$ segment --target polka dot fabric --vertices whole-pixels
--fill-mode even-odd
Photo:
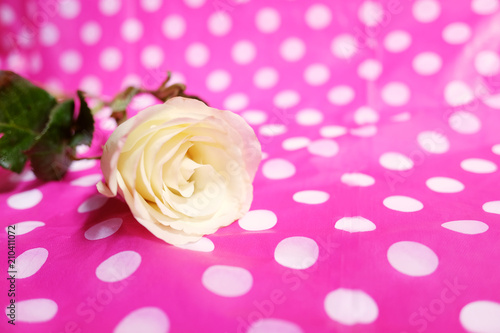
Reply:
[[[76,162],[61,182],[42,183],[28,170],[17,176],[1,169],[0,207],[3,227],[16,224],[17,306],[15,330],[4,319],[0,321],[0,331],[33,332],[296,332],[500,332],[500,253],[498,246],[500,209],[500,93],[499,0],[436,1],[432,0],[401,1],[385,0],[343,1],[169,0],[29,1],[5,0],[0,5],[0,68],[18,71],[56,93],[84,89],[92,94],[111,96],[130,83],[153,89],[163,80],[167,70],[172,70],[172,82],[187,83],[189,93],[204,97],[212,106],[236,111],[253,126],[262,144],[264,157],[256,178],[251,211],[238,222],[192,244],[176,248],[161,242],[135,222],[125,203],[118,199],[108,199],[97,194],[95,185],[101,178],[98,161]],[[92,148],[78,147],[82,156],[96,155],[115,126],[106,109],[96,116],[96,134]],[[134,111],[158,102],[148,96],[139,96],[132,101]],[[0,299],[4,309],[8,303],[6,283]]]

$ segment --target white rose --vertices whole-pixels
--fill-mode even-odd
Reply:
[[[219,228],[230,224],[248,212],[253,196],[252,182],[261,159],[261,147],[252,128],[239,116],[229,111],[223,111],[208,107],[202,102],[192,99],[175,97],[162,104],[148,107],[116,128],[105,145],[101,159],[101,167],[106,183],[101,182],[97,185],[99,192],[107,196],[122,195],[137,221],[159,238],[171,244],[178,245],[198,240],[204,235],[216,232]]]

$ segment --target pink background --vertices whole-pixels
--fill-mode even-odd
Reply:
[[[78,0],[26,1],[4,0],[0,1],[0,68],[16,71],[55,92],[72,94],[78,87],[94,95],[112,96],[129,83],[155,88],[168,70],[173,71],[173,81],[187,83],[189,93],[201,96],[213,107],[233,110],[244,117],[257,131],[265,156],[256,177],[252,210],[244,219],[207,237],[190,249],[180,249],[161,242],[139,225],[121,200],[100,198],[94,185],[100,178],[99,164],[93,161],[76,163],[61,182],[40,183],[29,170],[19,176],[0,169],[0,208],[3,226],[17,223],[16,251],[18,276],[16,283],[17,320],[15,330],[3,318],[0,322],[0,331],[33,332],[312,332],[500,332],[500,189],[500,74],[500,13],[498,0],[450,1],[422,0],[357,1],[211,0],[160,1]],[[97,154],[114,127],[105,112],[98,115],[93,148],[79,152],[89,156]],[[133,100],[133,111],[156,102],[146,95]],[[3,279],[0,300],[5,307],[9,301]]]

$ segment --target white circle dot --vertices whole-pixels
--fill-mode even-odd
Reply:
[[[203,252],[213,252],[215,248],[215,245],[210,239],[203,237],[197,241],[185,244],[179,245],[175,245],[176,247],[192,251]]]
[[[376,2],[372,1],[364,1],[359,8],[358,13],[358,17],[361,22],[370,27],[378,25],[382,21],[384,12],[382,5]]]
[[[394,107],[402,106],[408,103],[411,95],[410,89],[408,88],[406,84],[399,82],[390,82],[383,87],[381,94],[383,101],[387,104],[391,106],[396,106]]]
[[[464,111],[457,111],[452,114],[448,120],[450,127],[457,132],[463,134],[473,134],[478,132],[481,128],[481,122],[478,117],[471,113]]]
[[[339,148],[338,144],[334,141],[330,139],[321,139],[311,142],[307,147],[309,152],[314,155],[325,157],[332,157],[338,154],[339,150]]]
[[[252,288],[253,282],[253,278],[250,272],[244,268],[232,266],[220,265],[213,265],[206,269],[202,276],[202,283],[205,288],[217,295],[225,297],[235,297],[244,295]]]
[[[497,0],[472,0],[471,5],[472,10],[477,14],[482,15],[487,15],[495,13],[499,8],[499,1]]]
[[[7,205],[13,209],[22,210],[31,208],[37,205],[42,200],[43,196],[42,192],[38,189],[30,190],[12,195],[7,199]]]
[[[279,77],[277,70],[271,67],[266,67],[259,69],[254,75],[253,80],[254,84],[259,88],[264,89],[269,89],[275,86],[278,81]]]
[[[275,249],[274,257],[277,262],[283,266],[294,269],[307,269],[316,263],[319,253],[319,248],[316,242],[312,239],[300,236],[286,238],[279,242]]]
[[[184,18],[179,15],[171,15],[166,17],[162,23],[162,31],[165,37],[172,39],[177,39],[183,36],[185,32],[186,28],[186,24]]]
[[[95,186],[102,179],[102,175],[100,174],[91,174],[73,180],[69,183],[73,186],[77,186],[86,187]]]
[[[155,12],[159,10],[162,4],[162,1],[164,0],[141,0],[141,7],[142,7],[144,11],[151,12]]]
[[[224,107],[229,110],[234,111],[239,111],[247,107],[249,100],[247,95],[243,93],[235,93],[233,94],[228,96],[224,101]]]
[[[108,200],[108,198],[102,195],[98,194],[91,197],[86,200],[78,207],[77,211],[80,213],[84,213],[96,210],[104,206]]]
[[[346,216],[336,221],[335,225],[335,229],[346,231],[351,233],[358,232],[365,232],[372,231],[376,229],[376,225],[371,221],[361,216]]]
[[[324,126],[320,128],[320,134],[322,137],[329,138],[333,138],[341,136],[346,134],[347,133],[347,129],[345,127],[336,125],[327,125],[329,126]]]
[[[420,243],[411,241],[401,241],[391,245],[387,252],[387,257],[391,266],[399,272],[411,276],[424,276],[432,274],[437,269],[439,262],[437,255],[428,247]]]
[[[80,2],[77,0],[65,0],[60,2],[59,1],[59,6],[58,10],[61,17],[68,19],[73,19],[79,15],[81,8]]]
[[[121,226],[123,221],[121,218],[112,218],[107,220],[106,220],[96,224],[89,228],[84,234],[85,238],[88,240],[98,240],[106,238],[116,233]]]
[[[330,48],[332,54],[338,58],[343,59],[349,59],[354,56],[358,49],[357,42],[354,36],[347,34],[340,34],[332,40]]]
[[[419,211],[423,208],[423,204],[419,201],[411,197],[403,196],[395,195],[397,196],[390,196],[384,199],[383,202],[384,206],[392,210],[403,212],[414,212]]]
[[[293,194],[293,199],[295,202],[313,205],[318,204],[320,204],[325,202],[330,198],[329,194],[323,191],[313,190],[306,190],[304,191],[300,191]]]
[[[205,3],[205,0],[184,0],[184,1],[188,7],[194,8],[198,8],[202,7]],[[234,1],[236,0],[232,0]]]
[[[407,49],[410,45],[412,40],[411,36],[408,32],[400,30],[390,32],[385,38],[384,41],[384,45],[387,50],[391,52],[396,53],[402,52]]]
[[[500,144],[497,144],[492,147],[492,152],[497,155],[500,155]]]
[[[209,31],[216,36],[222,36],[227,34],[231,30],[232,24],[232,20],[230,15],[223,11],[217,11],[211,14],[207,22]]]
[[[80,37],[83,43],[88,45],[92,45],[97,43],[100,39],[101,38],[102,30],[99,24],[96,22],[91,21],[84,24],[81,28],[80,33]]]
[[[371,176],[361,173],[346,173],[341,176],[341,182],[349,186],[355,186],[366,187],[375,184],[375,179]]]
[[[354,120],[356,124],[361,125],[370,124],[378,122],[379,118],[379,116],[378,112],[371,108],[366,106],[362,106],[355,111],[354,116]]]
[[[16,300],[16,321],[22,322],[33,323],[45,322],[50,320],[56,315],[58,311],[57,303],[49,299],[39,298],[35,299],[24,300],[20,301]],[[9,309],[6,309],[6,314],[9,314]]]
[[[442,61],[441,57],[437,54],[433,52],[422,52],[415,56],[412,63],[413,68],[418,74],[426,76],[435,74],[441,69],[442,65]]]
[[[441,11],[441,7],[438,1],[434,0],[419,0],[414,3],[412,9],[413,15],[418,22],[424,23],[428,23],[436,20],[439,16]]]
[[[101,94],[102,90],[102,85],[101,81],[98,77],[94,76],[86,76],[81,80],[80,85],[80,89],[90,94],[95,96],[99,96]],[[94,162],[95,165],[95,161],[89,160],[83,160],[81,161],[76,161],[78,162],[82,162],[90,164],[90,163]],[[77,163],[75,167],[75,164],[77,162],[73,162],[70,167],[76,168],[81,163]]]
[[[306,49],[304,42],[300,39],[295,37],[289,37],[282,42],[280,46],[280,53],[284,60],[291,62],[294,62],[299,60],[304,56]]]
[[[277,221],[277,217],[273,211],[267,210],[252,210],[239,219],[239,226],[243,229],[249,231],[258,231],[267,230],[272,228],[276,225]]]
[[[192,43],[186,50],[185,56],[187,63],[193,67],[201,67],[205,65],[209,60],[210,52],[208,48],[204,44],[198,43]]]
[[[158,68],[163,62],[164,58],[164,54],[162,48],[158,46],[154,45],[151,45],[144,48],[141,53],[141,64],[146,68]]]
[[[27,278],[33,275],[39,271],[45,263],[48,257],[49,253],[45,248],[40,247],[27,250],[15,258],[15,265],[17,273],[16,278],[21,279]]]
[[[475,97],[472,91],[467,84],[462,81],[455,80],[448,83],[445,88],[444,95],[446,101],[449,105],[453,106],[457,106],[467,104],[473,101]]]
[[[265,124],[267,125],[262,125],[259,129],[259,133],[264,136],[275,136],[280,135],[286,133],[287,129],[287,127],[283,124]]]
[[[206,85],[208,89],[214,92],[218,92],[226,90],[229,86],[231,82],[231,76],[228,71],[222,70],[213,70],[208,76],[206,81]]]
[[[132,333],[137,332],[160,333],[166,333],[169,331],[170,325],[169,319],[165,313],[160,309],[156,307],[142,307],[130,313],[120,321],[113,331],[113,333]]]
[[[474,66],[478,73],[484,76],[492,76],[498,74],[500,71],[500,57],[496,52],[492,51],[480,51],[476,56],[474,60]]]
[[[331,319],[345,325],[365,324],[369,324],[373,322],[377,319],[379,313],[378,306],[371,296],[361,290],[353,289],[339,288],[327,294],[324,303],[324,307],[327,314]]]
[[[367,125],[356,128],[351,128],[349,131],[350,134],[354,136],[363,137],[369,137],[374,136],[377,132],[378,131],[376,126],[374,125]]]
[[[10,5],[4,4],[0,4],[0,22],[5,25],[9,25],[13,23],[16,19],[16,16],[15,12]]]
[[[368,81],[373,81],[377,80],[381,73],[383,68],[381,63],[379,61],[372,59],[366,59],[358,66],[357,71],[358,76]]]
[[[450,144],[448,138],[444,134],[434,131],[425,131],[420,133],[419,133],[417,137],[417,141],[421,148],[426,151],[430,153],[437,154],[441,154],[445,153],[449,150]]]
[[[311,126],[319,124],[323,121],[323,115],[320,111],[313,109],[303,109],[298,112],[295,117],[298,124],[306,126]]]
[[[399,171],[403,171],[412,169],[414,165],[413,161],[409,158],[401,153],[393,152],[388,152],[381,155],[379,159],[380,164],[385,168],[389,170]]]
[[[464,170],[472,173],[483,174],[496,172],[498,168],[496,164],[488,160],[477,158],[470,158],[463,160],[460,164],[461,168]]]
[[[284,90],[275,95],[273,101],[274,106],[284,109],[290,108],[294,106],[299,103],[300,99],[300,95],[295,91],[291,90]]]
[[[283,333],[304,333],[302,329],[297,325],[291,322],[280,319],[270,318],[266,318],[264,319],[260,319],[256,321],[251,323],[249,328],[246,333],[274,333],[278,332]]]
[[[283,149],[290,151],[292,151],[307,147],[311,140],[309,138],[305,137],[292,137],[283,141],[282,144]]]
[[[276,159],[271,159],[266,161],[262,167],[262,171],[264,176],[269,179],[283,179],[292,177],[295,174],[296,170],[294,165],[288,161],[284,159],[278,158],[274,158]]]
[[[96,275],[99,280],[106,282],[115,282],[123,280],[127,278],[135,272],[139,267],[141,262],[141,258],[140,254],[134,251],[123,251],[113,255],[107,259],[102,262],[96,269]]]
[[[447,229],[464,234],[470,234],[470,235],[483,233],[487,231],[490,227],[485,223],[480,221],[472,220],[459,220],[453,221],[442,223],[441,226]]]
[[[326,28],[330,24],[332,17],[330,9],[326,6],[322,4],[314,4],[308,8],[305,14],[305,19],[308,26],[313,29],[317,30]]]
[[[433,191],[440,193],[455,193],[463,191],[464,185],[459,181],[455,179],[447,177],[433,177],[426,180],[426,186]]]
[[[74,50],[70,50],[62,53],[59,59],[60,65],[63,70],[68,73],[72,74],[78,72],[81,68],[83,60],[81,55],[78,51]]]
[[[123,39],[127,42],[132,43],[137,41],[142,37],[143,31],[143,27],[141,22],[137,19],[133,18],[129,18],[122,23],[121,28],[121,35]]]
[[[39,33],[40,43],[45,46],[51,46],[57,43],[59,39],[60,35],[59,31],[56,25],[53,24],[49,22],[47,22],[42,26],[40,27],[40,31]]]
[[[117,14],[121,7],[121,0],[100,0],[99,3],[99,9],[101,13],[107,16],[111,16]]]
[[[349,104],[354,98],[355,97],[355,93],[353,89],[349,86],[345,85],[340,85],[335,87],[334,87],[328,91],[328,93],[327,97],[330,103],[334,104],[335,105],[340,105],[340,106]]]
[[[312,64],[307,67],[304,73],[304,78],[307,83],[313,86],[315,86],[322,85],[326,83],[330,77],[330,72],[327,66],[326,66],[322,64]]]
[[[500,200],[498,201],[493,201],[487,202],[484,204],[483,204],[482,208],[485,212],[495,214],[500,214]]]
[[[443,29],[442,36],[445,41],[450,44],[461,44],[467,42],[471,36],[471,31],[470,27],[466,24],[461,22],[456,22],[448,25]]]
[[[270,33],[274,32],[279,28],[281,19],[279,13],[276,9],[267,7],[262,9],[257,13],[256,18],[256,25],[259,30],[263,33]]]
[[[255,57],[256,53],[256,49],[253,43],[247,40],[243,40],[237,42],[233,47],[231,51],[232,58],[236,63],[241,64],[247,64],[253,61]]]
[[[118,69],[121,65],[122,63],[122,54],[120,50],[118,48],[114,47],[107,47],[100,53],[99,60],[100,67],[107,71],[114,71]]]
[[[257,110],[249,110],[242,113],[241,114],[242,117],[250,124],[255,125],[259,125],[263,123],[267,120],[267,115],[265,112]]]

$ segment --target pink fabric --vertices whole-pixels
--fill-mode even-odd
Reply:
[[[190,249],[175,248],[158,240],[134,220],[126,205],[118,199],[103,200],[94,188],[101,173],[97,162],[77,162],[61,182],[40,183],[28,170],[20,176],[1,170],[0,208],[3,226],[17,224],[16,249],[16,329],[1,319],[0,331],[34,332],[376,332],[500,332],[500,224],[500,151],[499,0],[447,1],[285,1],[197,0],[89,1],[75,0],[31,1],[3,0],[0,5],[1,68],[15,70],[55,91],[72,92],[79,87],[93,94],[111,96],[129,82],[155,88],[172,69],[174,82],[186,82],[189,93],[201,96],[212,106],[238,112],[255,128],[267,156],[257,172],[252,210],[244,219],[207,237]],[[81,154],[96,155],[114,126],[105,113],[99,115],[93,147]],[[144,95],[133,101],[134,110],[156,102]],[[8,305],[7,283],[0,294],[2,306]]]

